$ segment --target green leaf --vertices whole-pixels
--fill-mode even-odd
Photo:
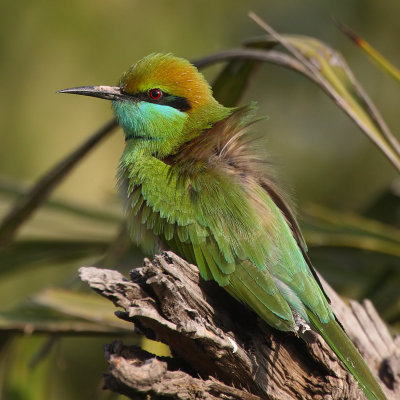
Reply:
[[[366,298],[372,300],[379,313],[385,321],[393,325],[396,321],[400,321],[400,294],[398,289],[400,284],[400,279],[399,258],[397,257],[370,251],[365,251],[359,248],[326,246],[311,246],[309,250],[309,254],[314,266],[335,289],[343,296],[359,300],[360,301]]]
[[[22,268],[25,269],[52,263],[67,262],[84,258],[90,256],[97,255],[99,256],[105,253],[109,246],[108,241],[90,241],[34,240],[24,240],[15,243],[0,253],[0,274],[13,273]]]
[[[106,335],[110,334],[114,336],[124,334],[133,335],[132,327],[126,326],[117,326],[104,323],[86,321],[79,318],[72,318],[56,313],[49,309],[41,307],[25,306],[24,308],[20,307],[7,311],[0,312],[0,331],[7,332],[14,332],[27,334],[38,333],[58,334],[69,335]]]
[[[287,49],[287,51],[300,61],[307,71],[306,75],[321,87],[336,103],[362,130],[384,154],[400,173],[400,143],[387,126],[380,114],[361,86],[357,81],[351,70],[340,53],[336,51],[321,41],[311,37],[296,35],[280,35],[254,13],[250,13],[250,17],[263,29]]]
[[[31,299],[35,303],[47,307],[60,313],[66,316],[75,317],[88,321],[98,323],[103,325],[122,329],[132,331],[132,324],[118,319],[114,314],[115,310],[115,306],[107,300],[91,293],[84,293],[56,288],[46,289]]]
[[[239,101],[248,85],[250,80],[262,62],[260,60],[250,59],[231,59],[222,70],[212,85],[214,97],[222,104],[228,107],[232,107],[238,104]],[[271,43],[266,43],[264,39],[255,41],[248,41],[245,45],[249,47],[262,49],[271,47]]]
[[[133,327],[132,323],[121,320],[114,315],[115,307],[110,301],[91,293],[80,293],[67,290],[53,288],[43,291],[31,300],[35,303],[47,307],[60,313],[66,316],[79,318],[86,321],[98,324],[98,330],[103,329],[103,333],[108,333],[113,329],[120,334],[125,332],[130,335],[139,336],[133,332]],[[159,356],[171,356],[169,347],[162,343],[145,338],[141,336],[140,345],[143,349]]]
[[[42,204],[42,208],[51,210],[98,222],[113,224],[120,224],[122,217],[120,210],[120,206],[116,207],[114,212],[110,206],[99,208],[87,207],[61,199],[50,199]],[[28,189],[26,186],[8,179],[0,178],[0,196],[10,201],[8,202],[14,201],[24,196]]]
[[[393,185],[386,190],[382,193],[371,203],[363,214],[367,217],[378,220],[385,223],[396,227],[400,227],[400,195],[399,190],[396,186],[394,181]]]
[[[312,246],[349,247],[362,250],[370,251],[393,256],[400,257],[400,230],[388,225],[351,213],[334,211],[324,207],[313,204],[309,204],[303,208],[302,212],[303,230],[307,243]]]
[[[396,67],[387,59],[380,53],[372,47],[369,43],[359,36],[348,27],[336,18],[334,20],[341,31],[348,37],[369,56],[371,60],[375,62],[381,69],[387,73],[394,79],[400,84],[400,70]]]
[[[5,331],[12,331],[28,333],[38,332],[43,333],[72,334],[99,334],[103,335],[108,334],[126,334],[133,335],[133,328],[132,324],[117,318],[114,314],[116,309],[114,305],[105,299],[91,293],[87,293],[55,288],[52,288],[44,290],[38,294],[34,295],[31,299],[10,310],[0,312],[0,330]]]
[[[14,338],[8,341],[7,346],[0,359],[0,369],[2,372],[0,383],[0,397],[9,400],[40,400],[48,398],[49,392],[49,388],[48,381],[53,378],[53,371],[54,358],[49,357],[43,362],[35,368],[30,368],[29,366],[33,356],[41,349],[47,338],[36,338],[29,340],[25,340],[22,338]]]

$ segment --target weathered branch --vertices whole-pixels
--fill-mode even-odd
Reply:
[[[88,267],[81,267],[81,279],[89,283],[92,288],[112,301],[125,311],[116,311],[119,318],[134,322],[135,328],[150,338],[159,340],[169,345],[174,357],[161,359],[134,347],[126,347],[119,341],[106,346],[106,357],[111,369],[105,380],[106,388],[122,393],[133,399],[167,399],[243,399],[247,400],[270,399],[363,399],[364,395],[353,378],[338,361],[334,354],[319,335],[310,331],[310,339],[307,343],[291,334],[279,332],[271,328],[245,307],[238,303],[215,284],[202,281],[195,266],[190,265],[171,252],[157,256],[153,262],[145,260],[144,266],[133,270],[130,281],[123,277],[119,272]],[[351,308],[347,307],[330,287],[326,286],[335,313],[373,371],[378,374],[389,399],[400,398],[400,336],[393,340],[370,302],[359,303],[351,302]]]
[[[132,398],[146,398],[147,394],[151,393],[151,399],[171,398],[182,399],[198,399],[217,400],[223,398],[235,400],[262,400],[259,396],[252,395],[246,391],[226,385],[211,377],[207,379],[196,378],[185,372],[177,370],[168,370],[168,362],[159,360],[152,355],[140,350],[136,347],[129,347],[123,346],[121,342],[116,342],[105,346],[106,358],[110,366],[110,374],[106,375],[105,382],[105,387],[109,389],[126,395]]]

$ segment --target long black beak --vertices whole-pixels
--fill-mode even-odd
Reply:
[[[104,86],[84,86],[78,87],[70,88],[58,91],[57,93],[62,93],[82,95],[100,98],[110,100],[118,100],[129,99],[130,97],[125,94],[121,93],[120,87]]]

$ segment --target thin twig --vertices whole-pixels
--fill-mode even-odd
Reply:
[[[92,135],[81,145],[77,149],[62,160],[39,180],[13,207],[0,224],[0,250],[11,243],[18,229],[32,214],[48,197],[55,188],[67,175],[70,171],[89,151],[117,127],[117,123],[114,118],[108,122]]]

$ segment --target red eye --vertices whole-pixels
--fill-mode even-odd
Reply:
[[[151,89],[149,92],[149,96],[152,100],[156,100],[160,99],[162,95],[162,91],[159,89]]]

